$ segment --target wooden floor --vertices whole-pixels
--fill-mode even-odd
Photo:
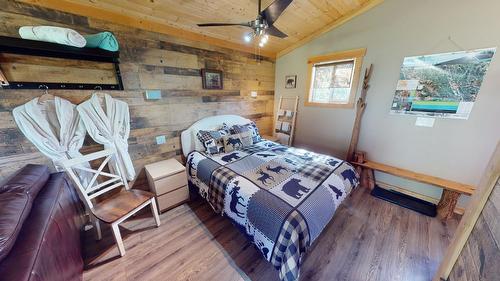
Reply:
[[[161,215],[162,226],[155,229],[153,217],[145,215],[125,222],[121,228],[127,253],[124,257],[120,258],[108,227],[103,227],[104,239],[96,243],[92,230],[85,234],[86,267],[83,280],[267,280],[278,280],[277,272],[227,219],[214,214],[208,204],[201,201],[195,201],[178,207]],[[430,280],[436,270],[445,250],[458,223],[458,218],[452,219],[445,224],[434,218],[430,218],[370,196],[366,190],[358,188],[337,211],[333,219],[306,255],[301,274],[301,280],[407,280]]]

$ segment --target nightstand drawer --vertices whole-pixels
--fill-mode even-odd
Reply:
[[[156,180],[154,183],[154,187],[156,195],[161,195],[179,188],[180,187],[187,185],[187,177],[185,172],[184,171],[161,179]]]
[[[183,186],[183,187],[159,196],[157,196],[157,200],[160,211],[162,211],[168,209],[181,203],[188,200],[189,198],[189,191],[187,187],[188,186]]]

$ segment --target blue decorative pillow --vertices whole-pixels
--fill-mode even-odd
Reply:
[[[262,140],[258,129],[254,121],[251,122],[243,125],[233,125],[230,129],[230,134],[237,134],[249,131],[252,133],[252,137],[253,143],[257,143],[261,141]]]
[[[224,149],[226,153],[232,152],[232,151],[240,149],[244,147],[249,146],[253,144],[252,135],[251,131],[247,131],[242,133],[229,135],[224,136],[223,139]]]
[[[227,132],[228,133],[230,133],[231,128],[225,123],[224,122],[219,130],[223,130]]]
[[[213,130],[209,131],[203,130],[198,131],[197,137],[202,144],[205,148],[207,153],[211,155],[225,152],[224,150],[223,136],[229,135],[229,131],[225,125],[221,129],[217,130]]]

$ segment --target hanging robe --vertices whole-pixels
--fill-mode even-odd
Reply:
[[[128,180],[133,180],[135,177],[135,172],[132,161],[128,152],[128,139],[130,131],[130,123],[129,108],[127,103],[119,100],[113,99],[109,94],[104,94],[104,104],[102,106],[98,96],[95,92],[90,99],[77,106],[77,109],[90,136],[98,143],[104,145],[105,149],[110,148],[116,149],[116,156],[110,160],[111,167],[118,167],[121,172],[120,175]]]
[[[76,109],[76,106],[70,102],[57,96],[52,100],[48,100],[40,103],[38,97],[32,100],[23,105],[16,107],[13,111],[14,119],[19,128],[29,141],[33,143],[38,150],[46,156],[51,159],[57,171],[64,171],[61,161],[83,156],[79,151],[83,144],[86,133],[85,127]],[[92,173],[87,172],[77,169],[76,172],[83,183],[88,183],[92,177]],[[87,169],[91,165],[84,165]]]

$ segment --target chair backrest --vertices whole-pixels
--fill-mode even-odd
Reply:
[[[115,149],[108,149],[89,154],[80,157],[62,161],[63,166],[77,187],[88,208],[93,208],[92,199],[121,186],[124,186],[128,191],[129,187],[127,181],[121,176],[120,167],[109,167],[110,172],[104,172],[103,170],[106,165],[108,165],[110,159],[115,156],[116,152]],[[87,183],[82,182],[75,172],[78,169],[94,174],[91,180]],[[86,167],[82,163],[89,163],[100,158],[104,159],[97,170]],[[99,176],[109,178],[109,179],[99,183],[98,178]]]

